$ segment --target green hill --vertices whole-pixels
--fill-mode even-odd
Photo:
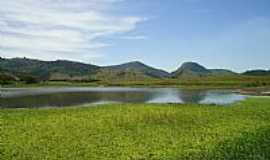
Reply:
[[[221,69],[209,69],[195,62],[186,62],[173,73],[169,73],[163,70],[152,67],[137,61],[126,63],[120,65],[106,66],[99,66],[95,65],[63,60],[51,61],[45,61],[23,58],[14,58],[10,59],[0,58],[0,81],[2,85],[8,82],[21,81],[29,83],[33,83],[41,81],[76,81],[85,82],[100,81],[102,85],[104,82],[110,84],[113,82],[117,82],[117,84],[137,82],[142,82],[164,84],[195,83],[193,82],[200,83],[204,81],[210,81],[209,84],[218,81],[232,83],[236,81],[239,82],[245,81],[249,84],[259,81],[258,79],[262,79],[264,85],[270,76],[270,71],[262,70],[256,70],[248,71],[242,74],[239,74],[229,70]]]
[[[208,69],[205,67],[197,63],[193,62],[186,62],[179,68],[174,72],[172,74],[173,77],[176,78],[196,78],[212,76],[231,76],[236,75],[238,74],[229,70],[219,69]]]
[[[148,66],[140,62],[132,62],[119,65],[102,67],[94,65],[75,62],[63,60],[51,61],[43,61],[31,59],[23,58],[16,58],[8,59],[0,58],[0,69],[5,70],[5,72],[17,77],[22,80],[30,77],[34,78],[38,80],[45,80],[67,81],[72,80],[78,81],[101,80],[140,80],[158,78],[167,78],[171,76],[168,72]]]
[[[103,68],[103,69],[110,70],[114,72],[131,72],[138,73],[142,74],[147,77],[158,78],[166,78],[170,77],[170,73],[167,72],[159,69],[154,68],[144,64],[143,63],[138,61],[134,61],[134,62],[125,63],[120,65],[108,66]]]
[[[232,76],[237,75],[239,74],[230,70],[222,69],[211,69],[209,70],[211,73],[211,75],[218,76]]]
[[[243,73],[243,75],[252,76],[270,76],[270,70],[266,71],[268,70],[249,70],[251,71],[247,71]]]
[[[95,72],[99,67],[94,65],[86,64],[75,62],[62,60],[52,61],[43,61],[31,59],[23,58],[3,59],[2,57],[0,60],[0,67],[3,70],[21,78],[22,76],[26,76],[26,75],[34,77],[40,80],[71,80],[75,78],[80,79],[84,79],[86,75],[88,77],[87,78],[91,75],[95,73]]]
[[[199,77],[206,76],[211,73],[210,72],[210,71],[204,67],[197,63],[191,62],[187,62],[183,64],[182,65],[182,66],[176,70],[176,71],[172,73],[172,76],[176,78],[186,78]]]

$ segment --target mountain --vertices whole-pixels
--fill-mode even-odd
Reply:
[[[229,70],[219,69],[208,69],[205,67],[197,63],[193,62],[185,62],[187,63],[183,63],[183,65],[174,72],[172,73],[172,77],[177,78],[197,78],[211,76],[229,76],[236,75],[238,74]]]
[[[185,77],[190,78],[195,77],[199,77],[206,76],[211,73],[210,71],[203,66],[197,63],[193,62],[185,62],[187,63],[183,63],[181,67],[176,70],[176,71],[172,73],[172,76],[176,78]]]
[[[209,69],[209,70],[211,73],[211,75],[218,76],[230,76],[237,75],[239,74],[230,70],[222,69]]]
[[[147,77],[158,78],[166,78],[170,77],[170,73],[167,72],[159,69],[154,68],[144,64],[143,63],[138,61],[134,61],[134,62],[125,63],[120,65],[109,66],[102,68],[108,71],[117,72],[117,73],[120,72],[126,73],[133,72],[139,74],[141,74]]]
[[[191,78],[214,77],[235,76],[239,76],[240,74],[233,72],[229,70],[221,69],[209,69],[197,63],[193,62],[186,62],[174,72],[171,73],[171,74],[163,70],[154,68],[143,63],[138,61],[131,62],[118,65],[108,66],[100,66],[89,64],[64,60],[50,61],[44,61],[32,59],[22,58],[18,58],[6,59],[0,57],[0,82],[13,81],[21,81],[30,82],[54,80],[61,81],[109,81],[107,82],[116,81],[125,81],[148,80],[168,78],[190,79]],[[270,71],[262,70],[252,70],[246,72],[240,75],[259,76],[270,75]]]
[[[63,80],[82,79],[89,78],[90,75],[95,73],[95,71],[99,68],[98,66],[76,62],[62,60],[52,61],[43,61],[31,59],[23,58],[16,58],[8,59],[0,58],[0,66],[1,70],[5,70],[7,72],[11,73],[16,76],[21,77],[26,75],[35,77],[42,80]]]
[[[99,80],[140,80],[158,78],[166,78],[171,77],[169,73],[146,65],[142,63],[137,61],[118,65],[102,67],[94,65],[81,63],[77,62],[63,60],[51,61],[42,61],[33,59],[21,58],[16,58],[8,59],[0,58],[0,72],[3,77],[7,75],[10,77],[17,77],[21,80],[32,78],[30,79],[47,80],[59,80],[57,81],[66,80],[86,81]]]
[[[244,72],[243,75],[252,76],[266,76],[266,75],[270,76],[270,70],[266,71],[268,70],[251,70]]]

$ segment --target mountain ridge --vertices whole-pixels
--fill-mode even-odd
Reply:
[[[209,69],[195,62],[186,62],[182,64],[176,71],[172,72],[172,76],[175,78],[195,78],[211,76],[230,76],[237,75],[239,74],[230,70],[222,69]]]
[[[270,75],[270,70],[266,70],[258,69],[256,70],[249,70],[243,73],[243,75],[255,76],[259,76]]]
[[[145,64],[139,61],[134,61],[125,63],[119,65],[105,66],[105,69],[108,69],[122,71],[132,71],[141,72],[151,77],[162,78],[168,78],[170,77],[170,73],[163,70],[152,67]]]
[[[230,70],[222,69],[209,69],[195,62],[186,62],[181,65],[176,71],[170,73],[164,70],[155,68],[147,65],[139,61],[134,61],[121,64],[117,65],[105,66],[101,66],[72,61],[64,60],[48,61],[44,61],[35,59],[21,58],[0,58],[0,77],[8,77],[14,79],[23,79],[26,77],[31,77],[42,81],[51,80],[61,81],[62,80],[77,80],[82,81],[103,80],[105,79],[109,81],[118,80],[136,80],[153,79],[186,78],[196,78],[212,76],[224,76],[247,75],[269,75],[270,71],[258,70],[254,70],[245,72],[241,74],[234,72]]]

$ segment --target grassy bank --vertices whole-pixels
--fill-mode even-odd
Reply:
[[[88,82],[72,81],[48,81],[36,83],[32,83],[28,84],[24,82],[12,82],[2,85],[2,87],[13,87],[17,88],[32,87],[70,87],[68,86],[75,87],[73,86],[80,87],[92,87],[103,86],[107,87],[111,86],[132,87],[167,87],[190,88],[243,88],[266,87],[270,87],[270,76],[220,76],[216,77],[212,76],[210,77],[203,77],[188,79],[154,79],[132,80],[115,80],[115,81],[111,79],[106,81],[106,80]]]
[[[121,105],[117,104],[94,107],[84,108],[46,109],[22,109],[14,110],[4,109],[0,110],[2,122],[1,137],[2,141],[1,146],[1,155],[5,160],[14,159],[22,160],[37,159],[91,159],[143,160],[150,160],[209,159],[270,159],[270,98],[251,98],[245,101],[225,107],[210,105],[187,105],[169,104],[165,105],[151,104],[127,104]]]

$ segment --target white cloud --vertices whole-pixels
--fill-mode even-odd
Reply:
[[[132,40],[146,40],[148,37],[140,35],[135,35],[137,36],[125,36],[121,37],[121,39]]]
[[[145,18],[136,16],[116,16],[109,10],[115,3],[119,3],[124,0],[13,0],[11,1],[0,1],[0,56],[9,57],[20,57],[25,56],[33,58],[41,57],[46,60],[59,59],[69,59],[74,58],[77,60],[86,61],[93,57],[99,57],[99,56],[96,50],[110,45],[103,42],[99,39],[116,34],[122,34],[134,30],[139,23],[146,20]]]

